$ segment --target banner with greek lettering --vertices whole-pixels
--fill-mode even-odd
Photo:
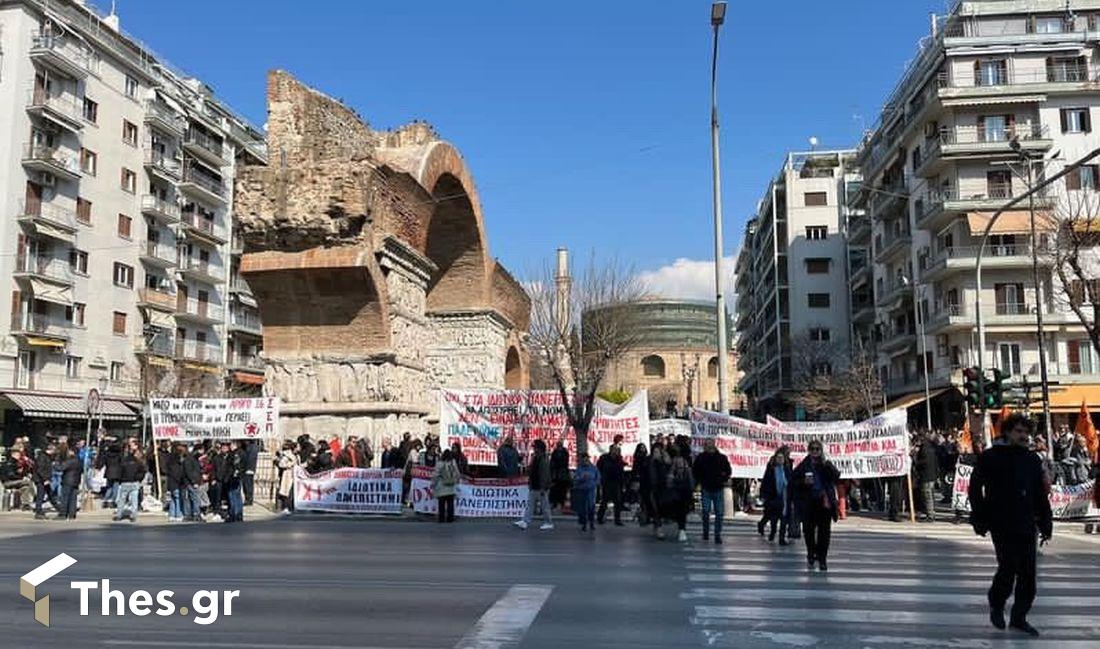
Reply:
[[[455,517],[484,518],[522,518],[527,504],[529,491],[526,477],[521,477],[506,479],[474,479],[463,476],[456,487],[455,502]],[[437,514],[438,502],[435,498],[432,487],[433,467],[415,466],[412,471],[412,480],[410,494],[415,512],[423,514]]]
[[[389,469],[341,468],[310,475],[300,466],[295,468],[295,509],[303,511],[337,512],[367,514],[401,514],[403,508],[402,495],[403,470]]]
[[[1052,485],[1049,497],[1053,518],[1063,520],[1077,519],[1100,516],[1100,509],[1096,508],[1093,501],[1093,494],[1095,487],[1095,480],[1077,485]],[[970,505],[968,493],[970,480],[974,467],[960,463],[956,467],[952,496],[953,510],[964,512],[970,512]]]
[[[846,426],[828,427],[821,430],[799,430],[751,421],[715,412],[692,409],[689,415],[692,431],[693,452],[701,452],[706,440],[714,440],[718,448],[730,460],[734,478],[759,478],[777,447],[786,446],[790,449],[792,461],[796,464],[805,456],[808,441],[817,440],[823,444],[825,456],[834,463],[844,479],[887,477],[907,474],[910,466],[908,429],[905,409],[891,410],[877,417]]]
[[[565,444],[572,463],[575,458],[575,439],[560,393],[550,390],[455,390],[443,389],[440,400],[440,436],[443,449],[459,441],[470,465],[481,466],[497,466],[496,451],[507,437],[512,437],[521,457],[528,458],[534,440],[543,439],[551,450],[560,441]],[[609,449],[616,436],[622,435],[623,460],[631,464],[634,446],[649,440],[648,396],[643,390],[620,406],[597,398],[594,405],[595,411],[587,437],[590,455],[595,458]]]
[[[659,419],[649,421],[649,434],[651,439],[659,435],[666,437],[674,437],[682,435],[691,437],[692,431],[691,423],[687,420],[683,419]]]
[[[279,399],[275,397],[259,397],[255,398],[201,399],[176,398],[168,399],[150,399],[150,416],[154,439],[190,442],[212,439],[223,440],[269,438],[278,436]]]
[[[820,431],[830,429],[846,428],[852,426],[855,422],[851,420],[828,421],[822,422],[807,422],[803,421],[795,422],[787,422],[779,420],[767,414],[766,421],[768,425],[795,430],[814,431]]]

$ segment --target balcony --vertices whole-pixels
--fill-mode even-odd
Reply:
[[[175,312],[177,305],[177,297],[175,293],[167,291],[162,291],[145,287],[139,290],[138,295],[138,306],[144,308],[151,308],[163,311]]]
[[[857,324],[866,323],[873,321],[875,313],[875,304],[869,295],[866,299],[852,302],[852,321]]]
[[[141,208],[142,214],[152,217],[167,225],[172,225],[180,221],[180,207],[174,202],[164,200],[155,195],[147,194],[142,196],[141,203]]]
[[[165,334],[156,334],[151,336],[140,336],[135,338],[134,345],[134,353],[138,355],[148,355],[164,357],[173,357],[175,354],[175,342],[173,336]]]
[[[19,223],[32,227],[37,234],[53,238],[66,243],[71,244],[75,242],[76,224],[76,218],[74,210],[61,207],[49,202],[35,201],[21,201],[18,216]]]
[[[175,355],[178,360],[220,365],[223,359],[222,348],[214,344],[196,340],[176,340],[175,345]]]
[[[239,275],[233,275],[230,279],[230,292],[247,295],[252,295],[251,289],[245,280]],[[740,306],[740,297],[738,303]]]
[[[853,217],[849,222],[849,228],[848,235],[850,244],[855,244],[861,242],[869,241],[871,232],[871,219],[866,216]]]
[[[25,312],[21,310],[14,310],[11,315],[11,331],[13,335],[40,337],[63,341],[67,341],[71,337],[72,325],[65,319],[34,312]]]
[[[221,324],[224,319],[224,312],[221,306],[192,299],[187,301],[178,300],[176,306],[176,314],[177,320],[182,320],[207,325]]]
[[[78,134],[84,125],[81,113],[76,104],[76,99],[73,95],[49,93],[40,88],[29,92],[26,110],[30,114],[46,120],[59,127]]]
[[[181,276],[192,279],[199,282],[212,285],[220,285],[225,283],[225,267],[189,257],[182,257],[179,261],[179,272]]]
[[[954,273],[962,271],[973,273],[975,269],[978,250],[977,246],[957,246],[938,250],[922,274],[923,280],[927,282],[938,281]],[[1012,268],[1031,269],[1031,245],[1027,243],[1016,244],[987,245],[983,255],[983,269],[990,270]],[[1049,265],[1052,261],[1048,258],[1049,248],[1040,246],[1038,258],[1041,265]]]
[[[971,212],[983,212],[992,213],[1003,207],[1013,196],[1011,186],[1007,184],[991,183],[982,191],[960,194],[958,187],[949,187],[928,193],[918,202],[917,223],[918,228],[935,231],[942,229],[958,216]],[[1034,197],[1036,209],[1052,209],[1056,202],[1054,196],[1041,193]],[[1025,200],[1018,208],[1026,209],[1027,205]]]
[[[1015,159],[1019,154],[1012,148],[1012,141],[1017,141],[1021,151],[1038,153],[1049,150],[1053,142],[1046,127],[1037,123],[1005,128],[993,128],[988,125],[982,130],[976,126],[942,129],[937,137],[926,141],[920,161],[915,170],[916,176],[931,178],[941,174],[949,163],[964,159],[1007,158]]]
[[[181,217],[181,221],[185,227],[185,234],[192,234],[214,245],[224,245],[227,241],[225,228],[219,225],[215,219],[209,219],[199,213],[192,211],[183,211]]]
[[[882,340],[879,344],[879,350],[887,354],[894,356],[908,351],[916,346],[918,338],[914,330],[903,328],[896,328],[890,327],[884,331]]]
[[[22,163],[25,168],[50,174],[69,181],[78,181],[81,176],[80,168],[76,156],[64,152],[57,147],[36,143],[25,143],[23,150]]]
[[[877,291],[878,297],[876,304],[880,307],[898,308],[900,306],[908,306],[908,302],[901,301],[911,295],[911,285],[900,281],[884,283],[881,291]]]
[[[224,155],[225,149],[222,140],[210,136],[193,128],[187,131],[183,141],[184,150],[199,159],[218,168],[224,166],[227,162]]]
[[[178,182],[182,175],[182,165],[176,158],[165,153],[147,147],[144,152],[144,167],[150,173],[170,183]]]
[[[21,251],[16,255],[16,267],[14,273],[16,279],[30,279],[41,280],[63,286],[73,286],[73,280],[72,269],[67,260],[51,257],[29,255]]]
[[[871,269],[869,265],[864,262],[857,266],[853,266],[852,273],[850,279],[850,288],[854,290],[855,289],[870,282],[871,276]]]
[[[912,240],[909,230],[895,230],[884,240],[875,258],[876,263],[881,263],[899,256],[902,252],[906,253],[907,258],[910,251]]]
[[[172,245],[157,241],[145,239],[140,242],[139,257],[141,261],[155,267],[166,269],[174,267],[177,263],[177,249]]]
[[[889,182],[877,188],[872,199],[873,211],[876,217],[892,216],[902,212],[908,206],[909,192],[903,177],[899,174]]]
[[[186,130],[186,122],[184,118],[176,113],[165,104],[158,101],[148,101],[146,105],[145,123],[167,134],[182,138]]]
[[[1034,304],[1016,303],[1005,303],[982,307],[982,322],[984,327],[1014,328],[1021,332],[1033,332],[1036,324],[1037,309]],[[936,312],[930,315],[927,325],[927,333],[946,332],[956,330],[969,330],[976,327],[975,306],[971,304],[942,304],[937,306]],[[1058,309],[1048,303],[1043,309],[1044,327],[1051,325],[1067,325],[1079,323],[1074,314]]]
[[[228,359],[227,366],[234,370],[239,370],[255,372],[263,372],[265,368],[265,364],[262,358],[258,355],[234,354]]]
[[[261,322],[258,314],[253,311],[244,311],[237,309],[230,309],[230,317],[227,327],[231,331],[249,334],[256,336],[262,336],[262,331]]]
[[[64,75],[76,79],[82,80],[87,77],[93,67],[91,60],[87,53],[75,40],[65,35],[40,34],[33,38],[29,54],[32,61],[43,64]]]
[[[183,170],[181,181],[178,187],[179,191],[197,198],[202,202],[223,205],[227,203],[227,193],[225,185],[221,180],[213,178],[195,170],[194,166],[186,165]]]
[[[1097,78],[1096,70],[1083,65],[1056,65],[1043,70],[1016,71],[1005,68],[983,70],[976,74],[971,73],[953,77],[944,72],[938,76],[939,98],[946,99],[969,97],[985,97],[1009,94],[1028,93],[1018,101],[1038,103],[1045,100],[1044,93],[1073,93],[1087,90]],[[1041,38],[1051,36],[1044,34],[1036,34]]]

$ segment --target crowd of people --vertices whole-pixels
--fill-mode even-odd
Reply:
[[[145,444],[137,437],[120,437],[100,431],[93,445],[87,445],[85,439],[46,434],[43,446],[33,449],[27,437],[15,440],[0,467],[0,485],[18,495],[10,502],[19,509],[34,511],[35,519],[46,519],[47,506],[60,519],[74,519],[86,503],[99,502],[101,508],[114,509],[113,520],[136,522],[141,512],[161,512],[172,522],[243,521],[245,506],[253,503],[260,441],[207,441],[191,444],[163,442]]]

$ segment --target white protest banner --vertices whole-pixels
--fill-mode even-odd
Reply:
[[[455,517],[482,518],[519,518],[523,516],[528,500],[527,478],[523,477],[504,479],[474,479],[463,476],[456,487],[455,508]],[[410,491],[414,512],[424,514],[437,514],[438,503],[433,493],[431,481],[433,471],[432,467],[414,466],[412,474],[412,481]]]
[[[1095,480],[1077,485],[1052,485],[1049,497],[1054,519],[1066,520],[1100,516],[1100,511],[1093,503],[1093,493],[1095,488]],[[953,485],[953,510],[963,512],[970,512],[970,505],[968,493],[970,480],[974,467],[958,462]]]
[[[822,431],[832,429],[846,428],[852,426],[855,422],[851,420],[809,422],[805,421],[787,422],[779,420],[770,415],[766,415],[766,423],[771,426],[809,432]]]
[[[370,514],[400,514],[403,508],[402,495],[403,470],[389,469],[339,468],[311,475],[300,466],[295,468],[295,509],[303,511],[339,512]]]
[[[815,431],[794,430],[747,420],[714,412],[692,409],[689,416],[692,428],[692,446],[694,452],[700,452],[706,440],[713,439],[719,450],[729,458],[734,478],[759,478],[775,450],[782,446],[788,447],[796,465],[805,455],[808,442],[814,440],[822,442],[826,457],[835,464],[842,477],[849,479],[884,477],[904,475],[910,470],[909,441],[905,410],[893,410],[874,418],[848,426]]]
[[[155,398],[150,400],[150,415],[154,439],[187,442],[215,439],[221,440],[271,438],[278,435],[279,399],[275,397],[257,397],[253,398],[207,399],[175,398]]]
[[[659,435],[666,437],[674,437],[682,435],[691,437],[692,429],[690,421],[683,419],[665,419],[651,420],[649,423],[649,433],[651,439]]]
[[[518,452],[525,458],[529,455],[533,441],[541,438],[551,450],[560,440],[565,444],[572,462],[575,457],[575,438],[559,393],[552,390],[535,391],[515,390],[455,390],[443,389],[440,400],[440,429],[441,445],[444,449],[457,441],[461,444],[469,464],[476,466],[497,466],[496,451],[507,437],[512,437]],[[641,391],[620,406],[596,398],[595,411],[588,434],[589,454],[596,456],[607,451],[617,436],[622,435],[623,459],[630,465],[635,444],[649,441],[648,397],[645,391]]]

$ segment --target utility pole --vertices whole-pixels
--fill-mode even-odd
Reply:
[[[726,313],[724,294],[723,247],[719,137],[719,128],[717,94],[717,71],[719,32],[726,13],[726,2],[714,2],[712,6],[711,22],[713,29],[713,43],[711,85],[711,129],[715,255],[715,276],[718,346],[718,372],[719,412],[727,413],[728,352],[727,348]]]
[[[1053,459],[1052,429],[1049,396],[1048,372],[1043,314],[1044,302],[1038,263],[1038,248],[1039,244],[1036,227],[1036,215],[1034,201],[1034,194],[1030,192],[1034,183],[1034,162],[1029,154],[1020,147],[1018,140],[1014,139],[1013,146],[1019,153],[1027,168],[1028,203],[1030,222],[1032,273],[1036,304],[1036,337],[1038,348],[1042,406],[1047,457]]]

